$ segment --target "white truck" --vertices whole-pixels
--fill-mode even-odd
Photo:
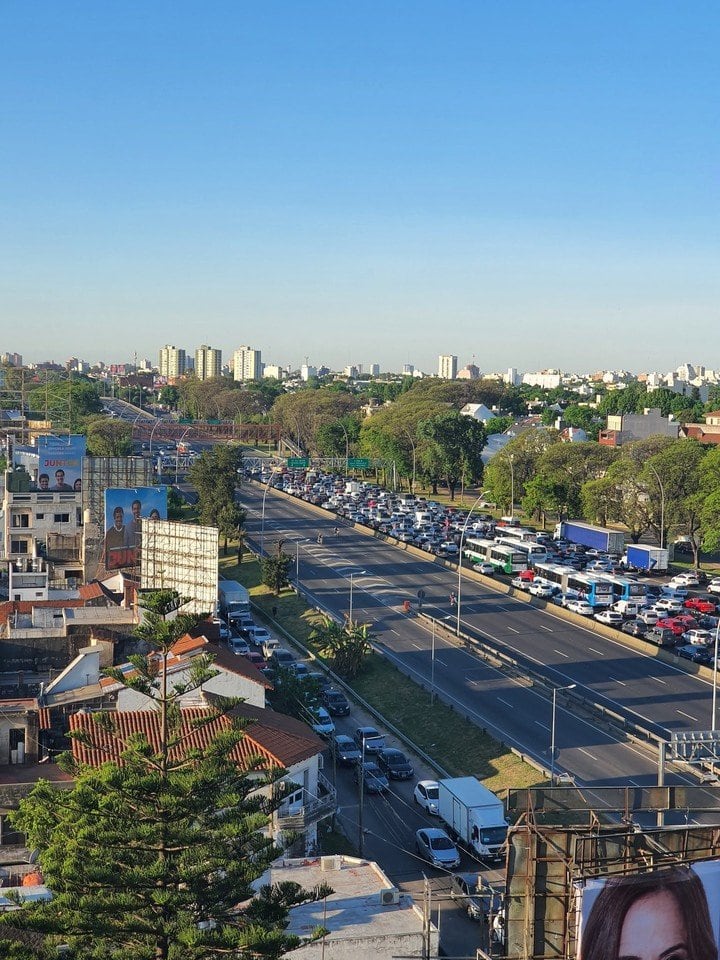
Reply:
[[[505,856],[508,824],[506,820],[502,801],[473,777],[462,777],[439,780],[438,815],[447,827],[452,837],[458,840],[460,844],[484,858],[501,859]]]
[[[249,594],[246,588],[234,580],[221,580],[218,589],[218,605],[222,616],[230,623],[251,612]]]

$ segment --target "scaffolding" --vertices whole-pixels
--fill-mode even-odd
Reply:
[[[215,614],[218,594],[218,528],[171,521],[141,519],[140,585],[142,590],[173,590],[188,601],[183,607],[183,612],[199,614]]]

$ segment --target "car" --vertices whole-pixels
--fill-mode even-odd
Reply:
[[[321,707],[314,707],[310,709],[310,724],[314,732],[324,737],[330,737],[335,731],[335,725],[326,709]]]
[[[287,664],[287,669],[297,678],[303,680],[307,679],[310,675],[310,671],[305,663],[296,661]]]
[[[243,631],[247,637],[248,640],[256,646],[265,646],[272,638],[269,632],[266,628],[259,626],[252,626]]]
[[[220,618],[214,618],[213,623],[218,629],[220,640],[229,640],[232,634],[229,625],[225,621]]]
[[[527,591],[533,582],[519,577],[516,577],[511,580],[511,586],[517,589]]]
[[[338,763],[347,766],[353,766],[361,761],[361,752],[353,738],[347,735],[336,732],[331,741],[331,749]]]
[[[245,639],[238,637],[233,637],[229,642],[230,649],[236,656],[247,656],[250,652],[249,645]]]
[[[656,627],[670,630],[676,637],[679,637],[688,630],[696,627],[696,621],[690,617],[690,623],[683,617],[667,617],[658,620]]]
[[[259,668],[264,665],[265,662],[262,654],[256,651],[249,651],[248,653],[244,654],[245,658],[251,663],[255,666]]]
[[[720,577],[716,577],[711,579],[707,587],[708,592],[714,594],[720,595]]]
[[[538,598],[549,599],[557,592],[557,588],[540,580],[536,580],[529,585],[528,590],[530,594]]]
[[[453,901],[467,912],[469,919],[479,921],[483,919],[487,911],[488,903],[481,893],[482,887],[482,875],[477,873],[457,873],[452,875],[450,894]]]
[[[376,754],[385,747],[385,737],[372,726],[361,726],[356,729],[355,734],[355,741],[360,749],[369,754]]]
[[[495,572],[495,567],[491,563],[484,561],[473,565],[473,569],[479,573],[486,576],[490,577],[494,576]]]
[[[452,869],[460,865],[460,856],[456,846],[446,832],[439,828],[420,828],[415,835],[415,845],[417,853],[434,867],[441,869]]]
[[[426,813],[434,816],[438,816],[439,787],[438,782],[434,780],[421,780],[415,786],[413,798],[415,803],[424,809]]]
[[[325,673],[318,671],[310,671],[307,675],[306,679],[315,684],[317,689],[322,693],[330,689],[332,685],[332,681]]]
[[[644,639],[649,642],[661,647],[674,647],[677,643],[678,638],[672,631],[664,628],[651,627],[645,635]]]
[[[687,644],[691,644],[701,646],[706,646],[712,641],[712,634],[707,630],[692,628],[682,634],[682,640]]]
[[[322,692],[322,700],[325,707],[332,716],[346,716],[350,714],[350,705],[344,694],[340,691],[331,688]]]
[[[389,781],[378,765],[374,760],[366,760],[356,766],[356,779],[359,783],[362,777],[363,789],[369,793],[383,793],[389,789]]]
[[[403,752],[395,748],[385,748],[378,753],[378,764],[385,774],[391,779],[406,780],[412,777],[414,773],[414,768]]]
[[[674,651],[679,657],[691,660],[693,662],[701,664],[711,664],[713,659],[710,653],[703,647],[691,644],[677,646]]]
[[[669,586],[672,587],[695,587],[700,585],[700,579],[695,572],[688,571],[675,575],[669,582]]]
[[[623,623],[622,628],[622,632],[635,637],[644,637],[650,629],[649,625],[639,620],[634,620]]]
[[[621,627],[623,623],[623,616],[619,612],[611,610],[605,610],[598,613],[594,614],[594,618],[599,622],[609,626],[617,627]]]
[[[683,601],[688,597],[688,588],[683,584],[674,584],[670,583],[661,589],[661,597],[665,597],[673,599],[679,599]]]
[[[646,608],[648,609],[641,610],[636,619],[642,622],[649,626],[654,626],[657,622],[659,618],[658,612],[651,608]]]
[[[690,597],[684,603],[684,607],[687,609],[694,610],[703,614],[712,614],[716,612],[717,605],[712,601],[702,597]]]
[[[271,665],[275,668],[289,669],[291,665],[295,663],[295,658],[291,652],[281,648],[278,648],[274,650],[269,658]]]
[[[584,616],[593,616],[593,607],[586,601],[581,600],[568,600],[563,605],[571,612]]]
[[[241,612],[232,617],[234,627],[239,630],[246,630],[250,628],[254,628],[256,625],[250,613],[248,612]]]
[[[653,609],[659,613],[680,613],[683,608],[683,599],[665,596],[658,599],[653,605]]]

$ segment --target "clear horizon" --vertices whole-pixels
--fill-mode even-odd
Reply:
[[[29,362],[75,357],[119,363],[156,355],[165,342],[193,351],[202,342],[221,348],[224,360],[243,342],[261,350],[264,363],[331,365],[378,362],[385,371],[409,363],[432,374],[442,352],[487,371],[557,369],[581,372],[608,369],[668,372],[691,356],[716,369],[720,286],[716,52],[720,38],[720,8],[709,3],[690,9],[671,3],[474,2],[341,5],[323,0],[308,6],[270,0],[260,7],[219,0],[209,5],[52,3],[11,0],[3,6],[3,88],[1,350],[16,351]]]

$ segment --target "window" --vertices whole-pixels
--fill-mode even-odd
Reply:
[[[10,549],[12,554],[27,554],[29,551],[29,542],[26,540],[20,540],[12,539],[11,542]]]
[[[30,515],[26,513],[21,513],[17,514],[12,514],[12,528],[28,528],[30,525]]]
[[[45,516],[44,513],[36,513],[36,520],[44,520]]]
[[[54,515],[54,523],[68,523],[70,518],[69,513],[59,513]]]

